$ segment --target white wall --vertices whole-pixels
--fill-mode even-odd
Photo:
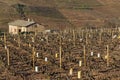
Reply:
[[[27,32],[27,28],[26,27],[22,27],[21,30],[21,32]]]
[[[9,33],[13,34],[17,34],[18,33],[18,29],[17,26],[15,26],[9,25]]]
[[[36,32],[34,31],[39,32],[43,32],[45,29],[45,27],[41,25],[36,24],[28,27],[21,27],[9,25],[9,33],[14,34],[18,34],[19,33],[19,29],[21,29],[21,32]]]

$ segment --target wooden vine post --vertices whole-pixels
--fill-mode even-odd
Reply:
[[[113,42],[114,31],[113,29],[111,36],[112,36],[112,40]]]
[[[33,46],[32,50],[32,54],[33,64],[33,70],[35,66],[35,65],[34,61],[35,63],[35,48]]]
[[[99,40],[99,44],[101,44],[102,38],[102,32],[100,30],[99,37],[100,37]]]
[[[85,45],[83,48],[84,52],[83,50],[84,54],[84,66],[86,66],[86,54]]]
[[[4,47],[6,44],[6,35],[4,31]]]
[[[18,45],[20,48],[20,35],[18,35]]]
[[[109,45],[107,45],[107,66],[109,66]]]
[[[62,52],[62,47],[61,40],[61,36],[59,34],[60,40],[59,52],[60,56],[59,55],[60,59],[60,68],[61,70],[62,62],[62,54],[61,56]]]
[[[48,40],[48,34],[46,37],[47,45],[49,43]]]
[[[86,36],[86,46],[88,43],[88,34],[87,32],[85,38]]]
[[[7,64],[9,67],[10,63],[10,58],[9,49],[7,47]]]
[[[73,40],[74,48],[76,46],[75,43],[75,30],[73,30]]]

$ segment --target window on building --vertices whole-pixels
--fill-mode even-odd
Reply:
[[[21,29],[19,29],[18,31],[20,34],[21,30]]]

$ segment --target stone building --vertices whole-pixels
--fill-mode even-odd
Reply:
[[[42,25],[35,23],[37,22],[31,21],[20,20],[16,20],[14,21],[13,21],[9,23],[8,22],[9,29],[9,33],[12,34],[17,34],[23,32],[41,32],[45,30],[45,27]]]

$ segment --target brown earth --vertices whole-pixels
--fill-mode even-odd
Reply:
[[[94,26],[103,26],[105,20],[110,21],[115,19],[118,21],[119,21],[120,11],[119,9],[120,5],[120,0],[71,0],[73,1],[65,0],[33,0],[0,0],[0,29],[5,30],[9,29],[7,23],[13,20],[19,19],[23,19],[16,10],[15,7],[12,7],[16,4],[21,4],[25,6],[24,11],[25,17],[28,18],[32,19],[39,23],[41,23],[45,25],[50,28],[61,28],[68,27],[72,26],[79,27],[87,25]]]

